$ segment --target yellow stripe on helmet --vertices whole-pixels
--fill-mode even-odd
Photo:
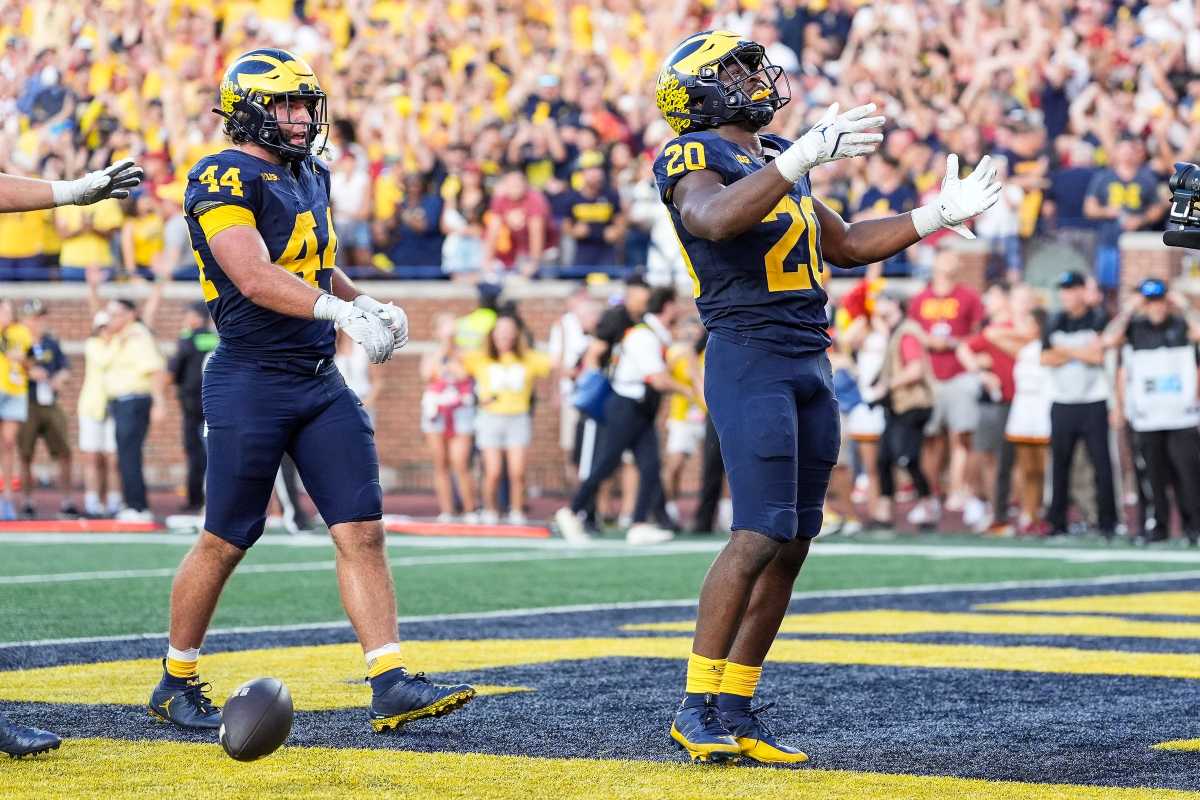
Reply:
[[[697,75],[702,67],[711,64],[733,51],[743,39],[739,34],[728,31],[715,31],[708,34],[701,46],[693,52],[671,65],[678,73],[686,75]]]
[[[311,67],[301,59],[290,60],[286,62],[266,54],[250,54],[239,59],[229,71],[233,71],[241,64],[252,62],[263,62],[274,67],[273,71],[258,74],[238,73],[237,78],[239,87],[244,90],[258,91],[270,95],[275,95],[300,91],[302,86],[306,85],[312,90],[320,91],[320,85]]]

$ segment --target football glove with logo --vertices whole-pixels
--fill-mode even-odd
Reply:
[[[384,320],[379,316],[367,312],[350,303],[328,294],[322,294],[315,303],[313,311],[314,319],[332,320],[336,328],[345,332],[353,340],[364,347],[371,363],[378,364],[387,361],[391,356],[395,346],[393,334]]]
[[[774,161],[781,175],[787,180],[794,183],[810,171],[815,166],[837,160],[871,154],[883,140],[883,133],[869,131],[882,127],[886,121],[884,116],[869,116],[877,109],[874,104],[861,105],[838,116],[839,103],[833,103],[818,122]]]
[[[989,209],[998,201],[1002,186],[995,178],[997,169],[992,165],[990,155],[985,155],[971,174],[965,179],[959,179],[959,164],[957,155],[952,153],[947,156],[946,173],[936,200],[932,203],[915,209],[911,215],[915,229],[922,238],[942,228],[949,228],[965,238],[974,239],[975,235],[962,223]]]
[[[385,322],[392,333],[394,344],[394,350],[401,350],[409,341],[409,328],[406,313],[400,308],[391,303],[385,304],[380,303],[367,295],[363,294],[356,297],[353,302],[354,306],[361,310],[379,317]]]
[[[52,181],[51,186],[55,205],[89,205],[111,197],[121,199],[129,197],[130,190],[142,183],[143,169],[127,158],[102,170],[95,171],[73,181]]]

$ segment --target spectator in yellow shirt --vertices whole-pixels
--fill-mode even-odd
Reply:
[[[116,468],[116,443],[115,424],[108,410],[108,400],[104,388],[104,374],[110,358],[112,336],[109,327],[110,320],[107,310],[96,310],[93,319],[93,334],[85,341],[83,381],[79,393],[77,411],[79,435],[79,450],[83,457],[85,494],[84,505],[84,516],[96,518],[115,515],[120,509],[121,498]]]
[[[118,467],[121,477],[123,499],[125,507],[116,517],[125,521],[146,522],[154,520],[148,508],[143,468],[143,449],[152,421],[160,421],[165,414],[164,388],[166,383],[165,362],[149,329],[137,319],[136,305],[127,300],[111,300],[107,307],[112,335],[111,350],[104,374],[104,390],[115,425]]]
[[[148,192],[143,191],[137,198],[130,201],[133,205],[133,214],[126,217],[121,229],[122,253],[125,273],[130,276],[136,275],[147,280],[155,280],[155,265],[164,247],[164,220],[155,197]]]
[[[45,254],[45,219],[54,217],[50,210],[29,211],[0,214],[0,281],[46,280],[51,277]]]
[[[508,518],[509,524],[526,524],[524,511],[526,462],[532,437],[531,400],[537,380],[549,376],[551,365],[549,357],[543,353],[527,349],[517,320],[511,316],[500,316],[488,336],[484,352],[465,355],[465,366],[475,380],[479,411],[475,423],[476,442],[483,455],[485,477],[484,484],[484,511],[480,518],[487,524],[499,522],[497,496],[503,470],[506,463],[511,489],[511,506]]]
[[[667,512],[678,525],[679,521],[678,501],[683,470],[689,458],[700,452],[706,435],[706,410],[691,397],[680,393],[673,393],[670,398],[667,425],[666,456],[664,466],[664,484]],[[697,346],[703,333],[699,320],[693,317],[680,322],[676,331],[676,341],[668,350],[667,363],[671,376],[679,383],[685,386],[694,387],[701,372],[702,354],[698,355]]]
[[[32,337],[27,327],[17,322],[13,301],[0,298],[0,480],[3,484],[3,496],[0,500],[0,519],[11,520],[17,518],[13,495],[18,479],[18,433],[28,414],[26,359],[32,344]]]
[[[103,269],[105,280],[111,279],[114,263],[110,237],[121,228],[124,218],[117,200],[108,198],[91,207],[65,206],[58,208],[55,213],[56,225],[61,238],[60,265],[60,275],[63,280],[81,281],[86,279],[88,268]]]

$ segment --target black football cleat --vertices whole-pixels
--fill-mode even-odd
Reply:
[[[148,706],[150,716],[162,722],[168,722],[184,728],[199,729],[220,729],[222,718],[220,709],[213,704],[207,693],[212,690],[211,684],[203,683],[197,678],[189,679],[182,685],[170,679],[166,672],[164,658],[164,672],[163,677],[153,691]]]
[[[793,747],[780,743],[765,722],[761,719],[761,715],[773,707],[774,702],[762,706],[744,711],[721,712],[720,719],[736,741],[743,757],[762,764],[775,765],[796,765],[808,761],[808,756],[803,752]]]
[[[411,676],[401,668],[401,677],[385,689],[373,693],[370,709],[370,723],[376,734],[396,729],[407,723],[422,718],[444,716],[462,707],[475,696],[476,690],[470,685],[462,684],[449,686],[434,684],[421,672]]]
[[[741,748],[721,720],[716,704],[716,696],[712,694],[687,694],[674,718],[670,731],[671,739],[695,762],[720,762],[737,760],[741,754]]]
[[[61,744],[61,738],[53,733],[41,729],[16,725],[0,713],[0,752],[8,755],[12,758],[18,759],[28,755],[34,756],[58,748]]]

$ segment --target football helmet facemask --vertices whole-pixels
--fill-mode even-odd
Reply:
[[[776,111],[790,101],[790,86],[781,66],[771,64],[762,45],[728,31],[706,31],[688,37],[668,56],[659,75],[656,90],[657,106],[676,134],[716,127],[728,123],[745,123],[756,131],[770,123]]]
[[[237,58],[224,74],[218,93],[218,107],[212,110],[226,120],[224,130],[235,143],[255,142],[287,161],[297,161],[324,149],[329,127],[327,115],[326,97],[311,67],[302,58],[281,49],[265,48],[247,52]],[[303,145],[294,143],[286,132],[298,123],[291,122],[291,105],[299,99],[307,107],[309,116]]]

